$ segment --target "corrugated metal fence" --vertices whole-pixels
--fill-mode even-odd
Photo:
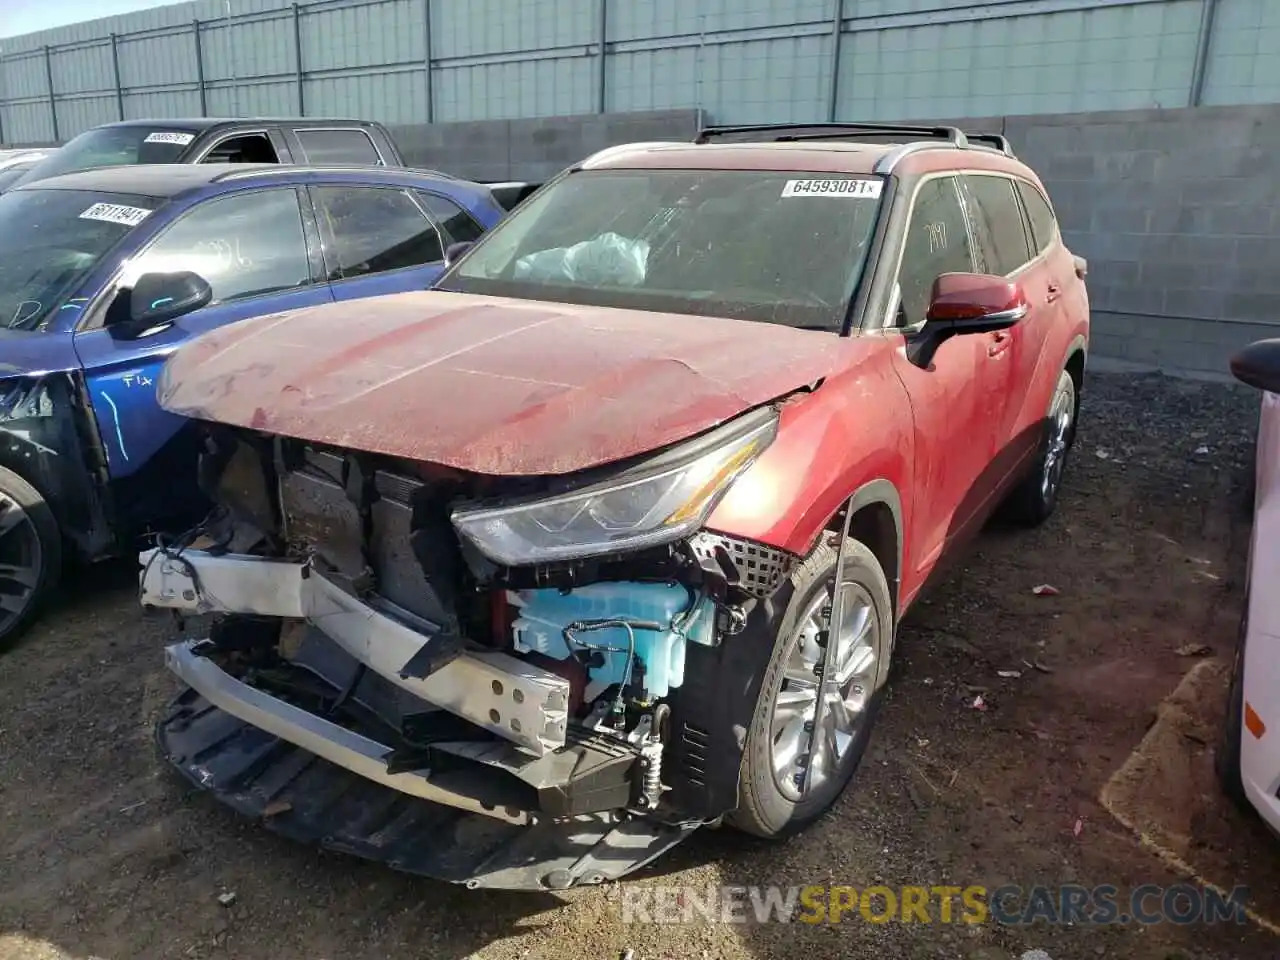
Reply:
[[[498,119],[701,107],[718,122],[1020,114],[1280,101],[1280,3],[1275,0],[736,0],[256,0],[201,0],[7,40],[0,51],[0,142],[34,143],[64,140],[90,126],[120,118],[192,115],[355,115],[397,123]]]

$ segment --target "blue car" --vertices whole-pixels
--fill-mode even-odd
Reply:
[[[339,168],[219,164],[129,166],[81,172],[35,182],[0,194],[0,648],[28,624],[59,577],[65,559],[96,560],[129,550],[150,530],[184,529],[208,508],[197,484],[194,430],[156,404],[154,387],[160,368],[176,347],[207,330],[254,315],[430,287],[442,273],[449,246],[473,241],[502,218],[504,210],[488,187],[439,174],[388,168]]]

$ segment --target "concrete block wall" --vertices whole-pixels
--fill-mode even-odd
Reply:
[[[437,169],[472,179],[486,181],[523,180],[541,182],[600,149],[624,143],[652,140],[691,140],[702,124],[702,112],[692,109],[515,120],[476,121],[422,125],[394,125],[390,129],[410,165]]]
[[[1279,105],[1136,111],[1041,118],[1010,118],[1005,127],[1017,148],[1039,170],[1053,196],[1067,241],[1090,261],[1090,290],[1095,312],[1095,353],[1129,361],[1197,372],[1226,372],[1229,356],[1247,342],[1280,335],[1280,135]]]

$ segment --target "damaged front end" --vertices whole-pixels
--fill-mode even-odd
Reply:
[[[755,626],[797,558],[776,549],[711,533],[702,524],[721,496],[773,440],[777,412],[760,407],[694,440],[637,463],[573,478],[498,478],[215,425],[209,432],[200,475],[220,509],[195,537],[141,555],[143,604],[216,616],[208,639],[169,646],[166,662],[187,686],[157,727],[164,756],[192,781],[280,833],[471,887],[558,889],[622,877],[734,808],[745,730],[773,637]]]
[[[15,472],[42,493],[57,519],[60,532],[81,556],[96,560],[114,546],[114,537],[101,494],[105,483],[104,458],[93,427],[91,408],[82,378],[75,372],[58,370],[22,375],[11,365],[0,363],[0,466]]]

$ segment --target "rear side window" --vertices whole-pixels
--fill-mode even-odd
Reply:
[[[1006,177],[985,175],[965,177],[974,205],[974,218],[981,244],[986,272],[1002,276],[1013,273],[1027,263],[1033,255],[1013,181]]]
[[[443,260],[442,242],[435,226],[407,191],[389,188],[348,187],[320,187],[312,190],[325,238],[326,254],[331,279],[338,280],[428,264]]]
[[[439,222],[450,242],[465,242],[478,240],[485,230],[470,215],[454,202],[440,195],[419,190],[417,195],[431,215]]]
[[[363,164],[380,165],[382,160],[372,140],[366,132],[360,129],[296,129],[295,133],[301,145],[307,162],[315,164]]]
[[[1019,181],[1017,185],[1030,220],[1037,252],[1042,252],[1053,242],[1057,234],[1056,219],[1048,201],[1040,191],[1029,183]]]
[[[901,295],[899,324],[904,326],[922,322],[926,316],[934,282],[944,273],[965,273],[974,271],[975,259],[955,178],[943,177],[925,181],[918,190],[912,210],[898,279]]]
[[[278,158],[268,136],[263,133],[251,133],[231,137],[221,140],[212,147],[202,162],[207,163],[278,163]]]

